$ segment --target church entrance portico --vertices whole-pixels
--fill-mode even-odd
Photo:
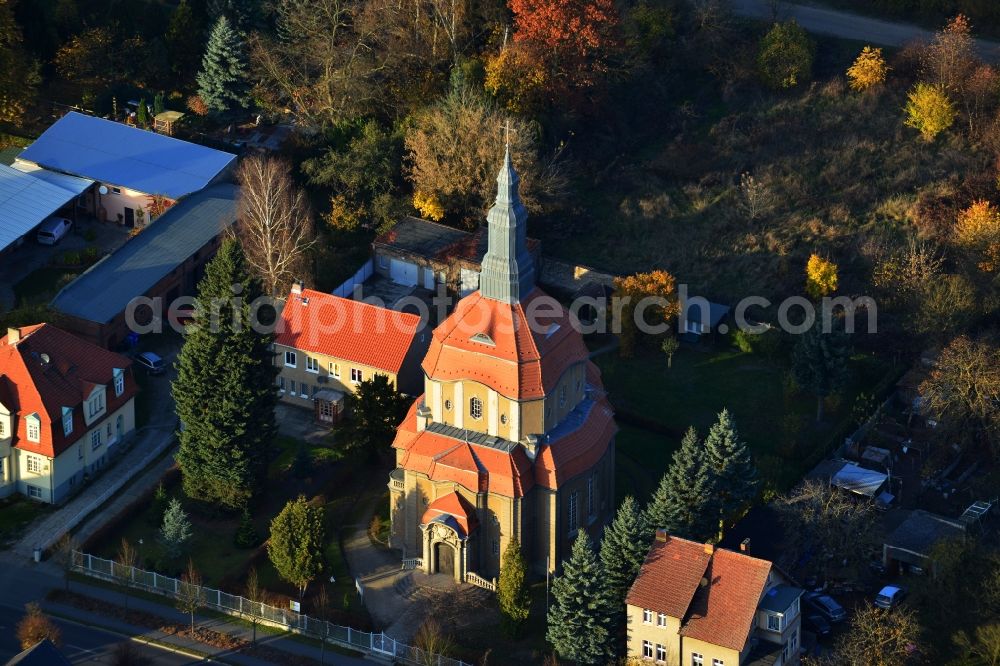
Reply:
[[[464,581],[467,569],[468,555],[468,538],[460,533],[460,528],[448,524],[447,520],[436,519],[420,526],[423,534],[423,570],[429,574],[445,574],[453,578],[459,584]]]

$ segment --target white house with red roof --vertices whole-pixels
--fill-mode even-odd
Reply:
[[[430,337],[419,316],[303,288],[295,283],[284,305],[275,332],[275,362],[279,371],[277,378],[280,400],[285,403],[314,410],[318,421],[334,422],[338,419],[345,394],[354,391],[360,383],[382,374],[402,393],[417,394],[422,386],[420,360],[427,348]]]
[[[134,398],[138,389],[132,373],[132,361],[48,324],[8,329],[7,335],[0,340],[0,498],[18,492],[43,502],[60,503],[83,485],[108,462],[109,456],[135,428]]]
[[[418,567],[427,573],[452,575],[457,582],[488,580],[499,575],[501,555],[514,538],[535,573],[556,571],[580,529],[596,538],[613,512],[615,422],[596,366],[591,362],[583,339],[563,305],[537,288],[534,260],[525,235],[527,214],[518,194],[518,178],[507,154],[498,178],[498,196],[488,215],[489,248],[483,260],[479,289],[461,299],[453,313],[434,330],[423,364],[424,393],[413,403],[394,440],[397,464],[389,479],[392,524],[390,545],[401,550],[405,566]]]
[[[799,663],[801,636],[801,589],[790,584],[786,577],[767,560],[669,535],[659,529],[646,559],[626,598],[628,658],[658,664],[679,664],[685,666],[782,666]]]

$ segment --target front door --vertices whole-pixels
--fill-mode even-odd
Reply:
[[[451,546],[440,542],[435,545],[435,553],[437,565],[437,569],[436,573],[444,574],[454,577],[454,550]]]
[[[317,400],[317,405],[319,420],[326,423],[333,423],[333,405],[330,401],[324,400]]]
[[[134,227],[135,221],[135,210],[132,208],[126,207],[123,209],[124,213],[124,226],[128,228]]]

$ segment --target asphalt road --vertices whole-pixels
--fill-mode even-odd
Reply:
[[[914,40],[930,41],[933,35],[931,31],[912,25],[876,19],[820,6],[795,4],[790,2],[774,2],[770,0],[731,0],[732,9],[737,15],[772,21],[776,4],[778,20],[795,19],[797,23],[808,31],[885,46],[898,47]],[[977,38],[976,47],[980,55],[986,62],[1000,62],[1000,43]]]
[[[61,651],[73,664],[91,666],[113,664],[113,656],[116,646],[125,640],[120,636],[97,629],[84,626],[57,618],[52,618],[61,630],[63,643]],[[21,651],[15,635],[16,626],[24,614],[22,610],[0,606],[0,663],[5,662]],[[203,662],[167,651],[137,643],[133,643],[139,653],[148,659],[148,666],[181,666]]]

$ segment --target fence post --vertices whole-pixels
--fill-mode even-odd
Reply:
[[[347,628],[347,640],[348,644],[351,644],[351,628],[349,625]]]
[[[92,556],[91,554],[87,554],[87,569],[88,571],[92,571]]]

